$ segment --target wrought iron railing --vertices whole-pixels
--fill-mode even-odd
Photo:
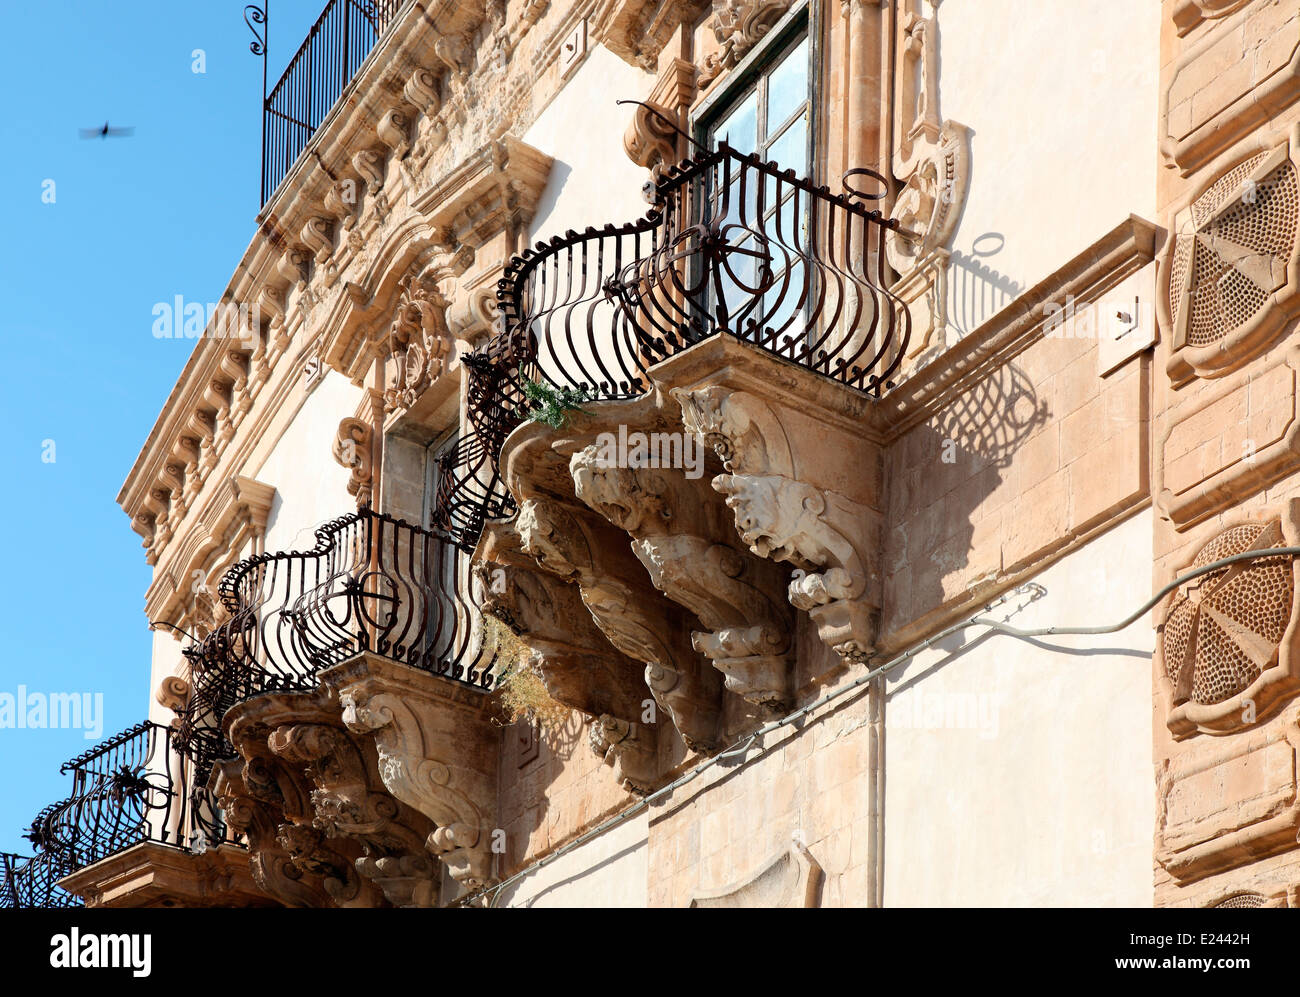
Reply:
[[[911,331],[907,309],[889,289],[883,240],[898,225],[867,205],[882,195],[855,190],[840,195],[722,144],[714,151],[665,171],[655,185],[653,207],[643,219],[624,225],[567,232],[512,259],[498,288],[502,327],[494,339],[470,357],[469,416],[477,442],[442,472],[448,487],[469,478],[481,487],[457,489],[443,521],[462,545],[471,547],[485,520],[509,514],[512,501],[499,479],[497,460],[504,438],[529,414],[528,382],[563,388],[593,399],[631,398],[647,390],[649,367],[720,333],[749,341],[762,350],[873,396],[882,394],[902,361]],[[854,170],[845,176],[846,186],[864,176],[885,183],[870,170]]]
[[[259,554],[233,567],[219,584],[219,598],[231,617],[188,653],[192,675],[190,694],[177,735],[178,748],[193,761],[202,780],[215,761],[234,754],[221,731],[221,720],[231,707],[261,692],[313,689],[321,672],[365,650],[462,684],[488,690],[495,683],[493,648],[487,646],[469,597],[468,557],[442,531],[427,530],[366,508],[317,529],[313,550]]]
[[[385,30],[407,0],[330,0],[274,88],[264,96],[261,203],[266,204]],[[254,51],[265,56],[265,35],[254,44]],[[265,24],[265,14],[257,9],[256,24]]]
[[[33,857],[20,856],[12,853],[0,853],[0,909],[59,908],[72,908],[82,906],[80,899],[58,887],[58,881],[74,870],[62,866],[55,856],[47,853],[40,853]]]
[[[64,877],[140,843],[152,842],[184,850],[228,840],[221,818],[202,787],[187,788],[180,759],[173,750],[171,728],[146,721],[115,736],[66,763],[59,771],[72,777],[72,790],[66,798],[45,807],[36,817],[26,835],[37,851],[33,857],[4,856],[5,882],[0,906],[29,907],[70,907],[80,902],[55,885]]]

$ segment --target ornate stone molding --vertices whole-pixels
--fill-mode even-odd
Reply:
[[[1181,885],[1225,870],[1245,867],[1265,857],[1295,848],[1300,819],[1297,791],[1297,744],[1300,739],[1293,717],[1280,728],[1273,727],[1239,738],[1202,740],[1175,758],[1162,760],[1157,769],[1157,814],[1156,859]]]
[[[1222,18],[1179,57],[1166,77],[1160,100],[1161,151],[1168,166],[1188,176],[1238,141],[1283,116],[1283,112],[1300,98],[1300,15],[1291,3],[1246,3],[1241,0],[1177,0],[1173,14],[1181,35],[1206,17]]]
[[[448,327],[446,315],[450,302],[445,291],[473,262],[473,251],[466,247],[455,250],[441,246],[421,254],[418,271],[410,272],[399,284],[400,293],[394,318],[381,348],[388,351],[394,369],[384,397],[389,409],[409,408],[429,386],[443,374],[455,356],[455,340]]]
[[[659,55],[680,25],[691,23],[697,10],[703,8],[703,0],[597,0],[589,18],[590,31],[593,37],[627,62],[652,73],[657,67]]]
[[[59,881],[62,888],[84,899],[87,908],[141,908],[145,907],[232,908],[278,906],[277,902],[259,888],[250,871],[248,854],[241,848],[226,844],[197,854],[152,842],[143,842],[82,869]]]
[[[1223,18],[1244,6],[1250,0],[1174,0],[1172,16],[1179,35],[1183,36],[1205,21]]]
[[[1295,471],[1300,465],[1300,347],[1290,347],[1264,369],[1248,368],[1233,375],[1219,392],[1199,396],[1185,407],[1167,410],[1156,438],[1155,486],[1159,511],[1180,532],[1189,530],[1202,521],[1231,507]],[[1241,423],[1243,409],[1246,413],[1240,448],[1227,445],[1207,453],[1202,449],[1204,426],[1228,426]]]
[[[483,146],[450,171],[438,182],[412,196],[411,207],[424,215],[429,225],[438,230],[448,232],[453,242],[477,249],[500,231],[519,231],[530,222],[550,172],[553,159],[509,134]]]
[[[348,730],[374,740],[380,777],[391,795],[428,818],[435,827],[424,842],[428,850],[447,866],[453,878],[470,890],[493,880],[490,839],[496,795],[497,736],[483,707],[482,696],[432,676],[366,652],[322,674],[323,685],[337,692]]]
[[[150,621],[169,623],[185,631],[205,633],[219,622],[224,610],[216,596],[217,583],[224,572],[241,557],[259,551],[275,495],[275,487],[242,475],[236,475],[223,482],[196,524],[172,550],[167,568],[158,572],[146,600],[146,612]],[[183,639],[179,633],[170,631],[177,640]]]
[[[781,18],[791,6],[791,0],[713,0],[712,30],[718,47],[716,51],[706,56],[701,67],[699,82],[700,89],[705,89],[726,71],[735,67]]]
[[[939,111],[937,2],[930,0],[906,0],[896,19],[895,93],[917,95],[915,99],[895,101],[895,145],[892,167],[901,188],[890,216],[903,228],[885,238],[889,262],[901,276],[894,290],[905,300],[914,320],[910,354],[916,356],[931,346],[941,350],[949,345],[946,334],[949,249],[970,185],[970,134],[968,126],[942,118]]]

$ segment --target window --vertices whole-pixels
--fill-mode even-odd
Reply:
[[[723,327],[774,349],[785,343],[793,350],[804,337],[807,297],[798,293],[804,282],[808,240],[808,199],[793,186],[768,177],[762,186],[748,169],[749,178],[732,180],[729,190],[715,190],[711,196],[714,212],[721,213],[721,236],[729,248],[709,292],[709,307]],[[725,142],[741,154],[756,154],[763,162],[772,161],[802,177],[809,177],[813,103],[810,88],[810,46],[805,23],[801,22],[769,39],[738,68],[732,80],[700,118],[698,131],[710,147]]]
[[[718,114],[711,114],[706,130],[709,146],[724,140],[738,151],[745,154],[757,152],[762,160],[772,160],[802,176],[808,176],[810,110],[809,87],[809,48],[807,36],[803,34],[758,69],[756,76],[742,77],[727,92],[728,100]]]
[[[457,548],[435,528],[435,538],[428,542],[419,556],[425,562],[421,566],[422,575],[438,589],[424,593],[425,652],[431,661],[440,665],[458,658],[470,626],[465,603],[458,594],[468,590],[468,564]],[[434,506],[438,499],[443,459],[454,459],[459,439],[458,433],[454,430],[428,446],[426,451],[425,524],[427,529],[435,523]]]

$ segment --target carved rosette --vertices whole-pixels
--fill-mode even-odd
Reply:
[[[472,691],[457,689],[430,674],[366,653],[323,674],[324,685],[336,690],[343,709],[342,718],[350,732],[373,740],[380,778],[391,795],[430,820],[434,829],[425,837],[425,848],[447,866],[452,876],[469,890],[492,882],[491,817],[496,794],[497,738],[484,709],[484,697]]]
[[[1174,210],[1173,235],[1160,262],[1159,315],[1171,338],[1167,371],[1176,385],[1197,377],[1216,378],[1237,369],[1269,346],[1300,310],[1300,125],[1284,135],[1263,135],[1217,160],[1205,170],[1207,180]]]
[[[1175,737],[1182,739],[1198,732],[1220,734],[1246,730],[1265,720],[1300,689],[1300,667],[1294,652],[1297,625],[1298,569],[1293,558],[1281,556],[1239,562],[1191,581],[1170,596],[1158,634],[1157,657],[1171,701],[1167,724]],[[1295,500],[1263,519],[1246,519],[1229,526],[1203,545],[1182,572],[1245,551],[1300,544],[1300,501]]]

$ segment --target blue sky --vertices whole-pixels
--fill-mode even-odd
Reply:
[[[0,339],[8,354],[0,368],[9,449],[4,485],[5,569],[0,572],[0,606],[6,618],[0,650],[0,691],[103,693],[105,737],[144,718],[148,710],[150,637],[142,607],[150,576],[139,541],[114,499],[194,343],[153,337],[153,306],[181,295],[186,301],[217,302],[253,233],[259,203],[261,62],[250,53],[242,3],[194,0],[179,3],[45,0],[38,4],[4,4],[5,29],[11,39],[0,72],[8,103],[0,130],[0,186],[5,204],[0,243]],[[68,792],[58,765],[92,745],[79,730],[0,730],[0,849],[30,853],[20,835],[39,809]],[[272,0],[269,68],[275,80],[325,4],[323,0]],[[131,137],[82,140],[78,130],[108,123],[136,129]],[[192,71],[194,49],[204,50],[204,74]],[[42,202],[51,179],[55,203]]]

